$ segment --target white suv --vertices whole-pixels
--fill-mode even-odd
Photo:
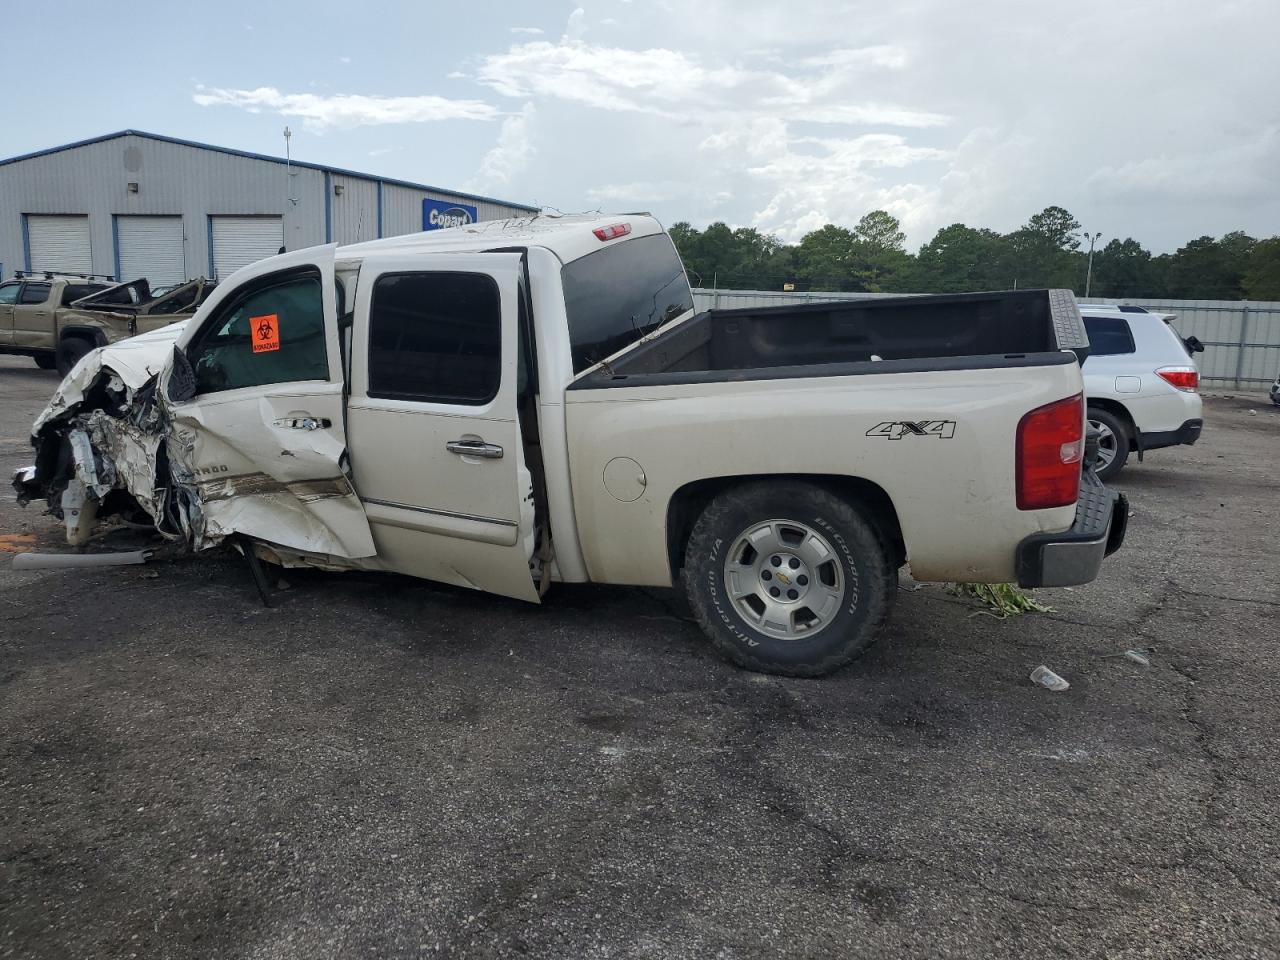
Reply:
[[[1141,461],[1145,451],[1182,444],[1195,444],[1202,430],[1202,402],[1198,392],[1199,373],[1192,356],[1204,348],[1195,337],[1182,338],[1173,325],[1174,315],[1151,313],[1140,307],[1081,304],[1080,309],[1089,336],[1090,351],[1083,368],[1089,424],[1100,432],[1097,475],[1105,481],[1119,473],[1133,450]]]

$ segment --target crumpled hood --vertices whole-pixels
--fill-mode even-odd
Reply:
[[[57,388],[49,403],[33,423],[32,436],[38,436],[43,427],[83,401],[86,391],[95,381],[104,367],[114,372],[129,390],[136,391],[163,369],[172,353],[172,347],[189,321],[182,321],[94,350],[82,358]]]

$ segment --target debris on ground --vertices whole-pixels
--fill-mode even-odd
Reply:
[[[1150,666],[1150,658],[1154,650],[1146,648],[1132,648],[1119,653],[1110,654],[1103,657],[1103,659],[1115,659],[1124,658],[1143,666]]]
[[[1012,584],[965,583],[949,585],[948,591],[958,597],[978,600],[991,609],[975,611],[973,615],[986,615],[1002,620],[1028,612],[1049,613],[1054,612],[1053,608],[1039,602]]]
[[[70,553],[62,554],[29,552],[15,555],[12,566],[16,569],[45,569],[79,567],[112,566],[143,564],[153,555],[151,550],[138,550],[127,552],[97,553]]]
[[[1060,692],[1069,689],[1070,683],[1044,665],[1038,665],[1030,675],[1031,681],[1055,692]]]

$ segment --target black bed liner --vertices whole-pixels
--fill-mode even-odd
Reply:
[[[854,300],[704,312],[662,333],[571,384],[570,389],[767,379],[1050,365],[1084,361],[1089,341],[1070,290],[1029,290],[1018,291]]]

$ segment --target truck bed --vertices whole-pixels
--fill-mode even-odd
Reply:
[[[870,299],[703,312],[659,334],[573,384],[580,389],[666,383],[691,383],[731,379],[775,379],[783,377],[1041,365],[1065,362],[1061,351],[1073,350],[1082,363],[1089,345],[1072,292],[1063,290],[1029,290],[1008,292]]]

